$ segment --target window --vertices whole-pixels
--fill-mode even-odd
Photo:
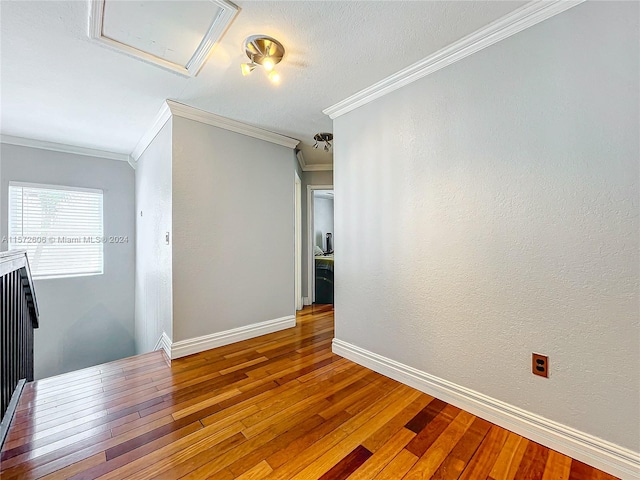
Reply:
[[[28,255],[33,278],[53,278],[103,274],[103,191],[97,190],[58,186],[26,184],[11,182],[9,186],[9,250],[26,250]]]

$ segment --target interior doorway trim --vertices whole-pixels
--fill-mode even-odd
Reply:
[[[302,240],[303,236],[302,227],[302,182],[297,172],[295,172],[294,185],[295,225],[295,258],[294,262],[295,278],[295,305],[296,311],[302,310],[303,306],[302,277]]]
[[[307,241],[307,256],[308,266],[307,270],[308,276],[308,280],[307,285],[308,289],[307,296],[312,305],[315,301],[314,248],[314,205],[313,192],[316,190],[332,190],[334,189],[333,185],[307,185],[307,232],[308,236]]]

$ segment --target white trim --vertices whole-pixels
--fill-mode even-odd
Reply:
[[[536,442],[623,479],[640,479],[640,454],[585,433],[566,426],[498,400],[374,353],[338,339],[333,339],[332,351],[337,354],[386,376],[429,394]]]
[[[299,164],[302,170],[305,171],[306,167],[306,165],[302,151],[298,150],[296,153],[296,156]]]
[[[279,134],[241,122],[223,117],[200,109],[170,100],[165,100],[168,106],[172,115],[192,120],[238,133],[293,149],[298,145],[299,140]]]
[[[0,135],[0,143],[46,150],[101,158],[122,161],[130,161],[130,155],[123,153],[118,153],[71,145],[26,138],[7,135]]]
[[[230,344],[260,336],[296,326],[296,315],[292,315],[245,326],[212,334],[172,343],[170,349],[171,354],[170,358],[175,359]]]
[[[333,171],[333,164],[325,164],[307,165],[304,159],[304,155],[303,155],[302,151],[297,151],[296,154],[297,159],[300,166],[303,171]]]
[[[307,250],[308,272],[308,278],[307,301],[308,301],[307,305],[311,305],[315,300],[315,282],[314,245],[314,211],[313,190],[333,190],[333,185],[307,185]]]
[[[530,27],[567,10],[583,2],[585,0],[554,0],[544,1],[534,0],[484,27],[404,69],[360,91],[340,102],[323,110],[324,113],[334,119],[387,94],[441,69]]]
[[[333,169],[333,164],[329,165],[317,164],[313,165],[307,165],[304,171],[332,171]]]
[[[196,50],[194,54],[187,64],[186,68],[190,75],[194,76],[198,74],[211,52],[224,35],[239,12],[239,7],[232,3],[226,0],[208,0],[219,6],[222,10],[210,26],[201,43]]]
[[[312,304],[310,298],[308,297],[303,297],[303,305],[307,306]]]
[[[172,115],[197,121],[209,125],[221,128],[280,145],[290,148],[295,148],[299,142],[298,140],[275,133],[253,126],[210,113],[172,100],[166,100],[157,114],[152,124],[140,139],[130,156],[135,164],[161,130]]]
[[[89,0],[88,34],[90,38],[111,48],[144,61],[161,67],[188,77],[197,75],[206,61],[209,54],[222,37],[240,9],[235,5],[225,0],[209,0],[222,10],[213,20],[198,46],[189,60],[183,65],[169,61],[134,47],[110,38],[103,35],[104,0]]]
[[[171,359],[171,348],[172,344],[171,340],[165,332],[163,332],[155,346],[154,351],[162,350],[165,354],[170,361]]]
[[[30,182],[10,181],[8,186],[32,188],[37,188],[51,190],[60,190],[67,191],[84,192],[98,194],[103,195],[105,191],[101,189],[70,186],[55,184],[43,184]]]
[[[153,122],[137,143],[130,155],[135,165],[140,157],[152,142],[164,126],[171,116],[171,112],[166,102],[162,106],[160,110],[156,115]]]
[[[302,310],[303,306],[302,289],[302,240],[303,236],[302,227],[302,183],[297,171],[294,174],[294,237],[294,271],[295,293],[294,295],[296,311]]]

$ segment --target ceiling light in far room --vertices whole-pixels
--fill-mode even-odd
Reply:
[[[314,137],[315,143],[314,148],[316,149],[319,147],[320,143],[324,143],[323,151],[328,152],[332,147],[333,133],[317,133]]]
[[[259,64],[268,72],[268,78],[275,84],[279,83],[280,79],[280,75],[274,68],[283,58],[285,51],[283,45],[274,38],[263,35],[253,35],[246,39],[244,45],[245,53],[251,61],[241,65],[243,76],[249,75]]]

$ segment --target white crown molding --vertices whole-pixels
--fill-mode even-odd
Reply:
[[[164,126],[171,116],[171,112],[166,102],[162,106],[160,110],[156,115],[153,122],[137,143],[130,155],[135,165],[140,157],[148,147]]]
[[[640,479],[640,454],[527,411],[395,361],[335,338],[332,343],[332,351],[341,356],[391,378],[424,392],[543,445],[623,479]]]
[[[333,171],[333,164],[325,165],[318,164],[314,165],[310,165],[306,164],[302,151],[296,151],[296,155],[300,166],[303,171]]]
[[[333,165],[327,165],[317,164],[315,165],[307,165],[304,171],[332,171],[333,169]]]
[[[529,3],[467,36],[453,43],[420,61],[360,91],[340,102],[323,110],[325,114],[334,119],[372,101],[420,79],[479,51],[573,7],[586,0],[554,0],[542,1],[536,0]]]
[[[170,359],[175,359],[245,340],[296,326],[296,319],[295,315],[275,319],[257,323],[229,330],[177,342],[170,344]]]
[[[214,18],[202,40],[187,63],[183,65],[171,62],[131,46],[112,39],[103,35],[103,20],[105,0],[89,0],[88,34],[90,38],[111,48],[141,60],[186,76],[196,76],[206,61],[209,54],[226,31],[240,10],[236,5],[226,0],[209,0],[221,9],[220,13]]]
[[[169,119],[173,116],[189,119],[235,132],[290,148],[295,148],[299,142],[298,140],[275,133],[253,126],[210,113],[172,100],[166,100],[149,128],[140,139],[130,155],[134,164],[138,161],[141,156]]]
[[[83,147],[71,145],[50,142],[26,138],[7,135],[0,135],[0,143],[27,147],[59,152],[102,158],[121,161],[130,161],[130,157],[128,154],[111,152]]]
[[[279,134],[241,122],[210,113],[172,100],[166,101],[172,115],[192,120],[238,133],[293,149],[298,145],[299,140]]]

